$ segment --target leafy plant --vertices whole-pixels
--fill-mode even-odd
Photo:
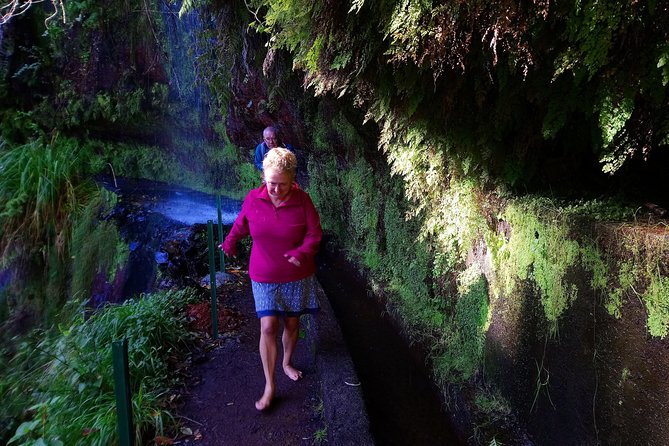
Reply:
[[[312,444],[315,445],[320,445],[327,441],[327,427],[325,427],[315,431],[313,435],[313,439]]]
[[[0,390],[4,401],[2,418],[17,414],[22,410],[30,409],[31,417],[18,426],[10,444],[23,445],[41,444],[96,445],[114,444],[116,440],[116,421],[112,371],[111,342],[124,338],[128,340],[133,412],[136,443],[141,444],[146,433],[161,432],[172,416],[162,408],[161,401],[167,389],[175,383],[170,364],[176,364],[179,351],[187,350],[191,338],[182,307],[196,297],[192,290],[159,292],[116,306],[109,306],[91,315],[73,302],[66,310],[71,313],[70,322],[29,336],[10,361],[10,368],[3,371]]]
[[[648,319],[647,324],[649,333],[654,336],[664,339],[669,332],[669,277],[663,277],[658,274],[651,274],[650,284],[647,290],[643,293],[642,297],[648,311]]]
[[[71,249],[72,267],[71,296],[90,296],[92,282],[96,274],[103,274],[108,283],[112,281],[117,269],[124,266],[129,254],[129,248],[120,238],[118,230],[113,222],[107,221],[99,221],[99,217],[110,210],[114,204],[116,196],[109,192],[102,190],[98,200],[91,200],[79,217],[72,232],[72,245]]]

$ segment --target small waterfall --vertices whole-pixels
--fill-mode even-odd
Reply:
[[[201,127],[208,119],[208,90],[203,82],[198,80],[198,60],[203,56],[203,50],[199,43],[200,35],[203,30],[202,21],[197,10],[193,10],[179,17],[180,1],[175,2],[161,1],[161,12],[165,26],[168,58],[167,65],[167,70],[170,80],[170,95],[182,104],[185,114],[181,114],[180,118],[186,118],[184,124],[192,130],[199,130],[200,135],[202,134]]]

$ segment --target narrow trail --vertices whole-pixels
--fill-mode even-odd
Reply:
[[[264,381],[258,349],[259,335],[259,323],[255,314],[250,282],[247,277],[243,277],[238,284],[226,284],[219,294],[220,305],[236,310],[241,314],[243,321],[238,331],[221,334],[221,338],[207,354],[207,360],[193,369],[193,379],[185,396],[185,404],[179,412],[183,425],[195,434],[183,443],[197,439],[198,446],[281,445],[312,445],[322,426],[322,408],[314,358],[309,346],[301,338],[294,356],[294,365],[303,372],[303,379],[294,383],[277,367],[276,379],[277,391],[271,409],[259,413],[254,406],[254,402],[262,393]],[[277,359],[280,365],[281,356]]]

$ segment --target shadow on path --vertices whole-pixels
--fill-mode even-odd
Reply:
[[[293,382],[277,367],[276,379],[277,389],[276,396],[271,409],[261,413],[255,409],[254,402],[262,393],[264,381],[258,348],[259,336],[259,322],[256,318],[249,279],[244,277],[240,285],[227,284],[219,295],[226,307],[234,308],[242,314],[245,320],[238,332],[223,334],[217,347],[208,352],[206,362],[193,368],[193,382],[189,387],[190,393],[185,396],[185,405],[179,412],[183,425],[200,434],[201,438],[193,443],[200,446],[279,445],[312,445],[315,433],[323,426],[321,419],[322,409],[313,355],[305,341],[301,339],[294,355],[294,365],[303,371],[305,377],[298,382]]]

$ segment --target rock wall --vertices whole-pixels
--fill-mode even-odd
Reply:
[[[583,268],[572,267],[567,279],[581,290],[571,306],[559,319],[557,333],[549,334],[538,294],[530,281],[523,282],[513,294],[493,299],[491,323],[486,335],[485,378],[498,387],[511,404],[533,440],[542,445],[587,444],[629,444],[662,445],[666,443],[669,428],[665,421],[669,413],[667,398],[669,394],[669,341],[649,334],[648,311],[640,294],[644,290],[631,287],[626,290],[620,318],[616,318],[607,311],[604,304],[606,296],[591,286],[593,274]],[[669,247],[669,233],[664,225],[632,224],[596,224],[589,229],[588,237],[597,237],[609,254],[609,264],[614,265],[634,257],[631,253],[635,251],[643,257],[652,255],[643,245],[657,247],[663,255],[653,261],[665,260]],[[662,270],[667,264],[656,263]]]

